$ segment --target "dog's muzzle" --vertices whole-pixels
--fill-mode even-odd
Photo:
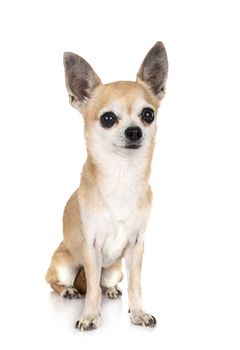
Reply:
[[[140,147],[140,141],[142,137],[142,132],[140,128],[138,127],[129,127],[125,130],[125,134],[127,141],[125,148],[130,149],[136,149]]]

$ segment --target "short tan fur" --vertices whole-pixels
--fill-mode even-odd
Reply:
[[[75,327],[82,330],[90,330],[99,327],[101,317],[100,306],[102,293],[111,298],[117,298],[122,294],[117,284],[122,280],[121,260],[125,258],[128,282],[129,311],[131,322],[138,325],[154,327],[156,323],[155,317],[145,312],[142,307],[140,279],[142,259],[144,248],[144,235],[151,206],[152,193],[149,184],[150,168],[155,141],[157,112],[165,92],[168,68],[167,54],[163,44],[158,41],[146,56],[138,72],[136,82],[120,81],[104,85],[92,68],[84,59],[74,53],[64,53],[64,60],[66,84],[71,105],[80,111],[84,119],[84,129],[87,151],[87,159],[82,170],[80,186],[72,195],[66,205],[63,217],[63,239],[52,257],[51,263],[46,275],[46,280],[57,293],[66,298],[79,298],[82,294],[86,294],[83,312]]]

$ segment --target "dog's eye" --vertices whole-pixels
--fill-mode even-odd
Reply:
[[[151,124],[153,122],[154,118],[154,111],[150,108],[144,108],[141,114],[141,116],[142,120],[149,124]]]
[[[112,112],[107,112],[105,113],[100,117],[100,121],[101,125],[105,128],[110,128],[117,122],[117,118],[115,114]]]

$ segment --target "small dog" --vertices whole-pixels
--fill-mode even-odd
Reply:
[[[120,297],[121,292],[117,285],[122,280],[121,261],[125,257],[128,282],[129,313],[132,324],[153,327],[157,324],[155,317],[143,311],[141,300],[140,276],[144,245],[144,236],[151,205],[152,194],[149,184],[150,169],[156,131],[156,117],[160,102],[165,94],[165,84],[167,79],[168,65],[166,50],[161,42],[157,42],[148,53],[143,62],[138,73],[136,82],[120,81],[104,85],[92,68],[84,59],[73,53],[68,52],[64,54],[64,61],[66,84],[71,105],[80,111],[84,118],[87,159],[82,171],[80,187],[72,194],[65,207],[63,219],[63,240],[53,255],[51,263],[45,278],[53,289],[65,298],[77,298],[86,293],[84,310],[75,327],[81,330],[91,330],[98,327],[100,320],[100,307],[102,292],[112,299]]]

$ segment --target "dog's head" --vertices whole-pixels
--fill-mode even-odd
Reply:
[[[164,46],[161,42],[157,42],[148,53],[141,66],[138,73],[136,82],[121,81],[104,85],[92,68],[84,59],[77,55],[72,53],[64,53],[64,60],[66,84],[69,95],[70,103],[82,113],[85,121],[85,133],[88,150],[92,152],[108,152],[122,154],[135,154],[142,149],[148,149],[153,143],[154,137],[156,130],[156,121],[157,111],[161,100],[165,94],[165,85],[167,77],[168,67],[167,55]]]

